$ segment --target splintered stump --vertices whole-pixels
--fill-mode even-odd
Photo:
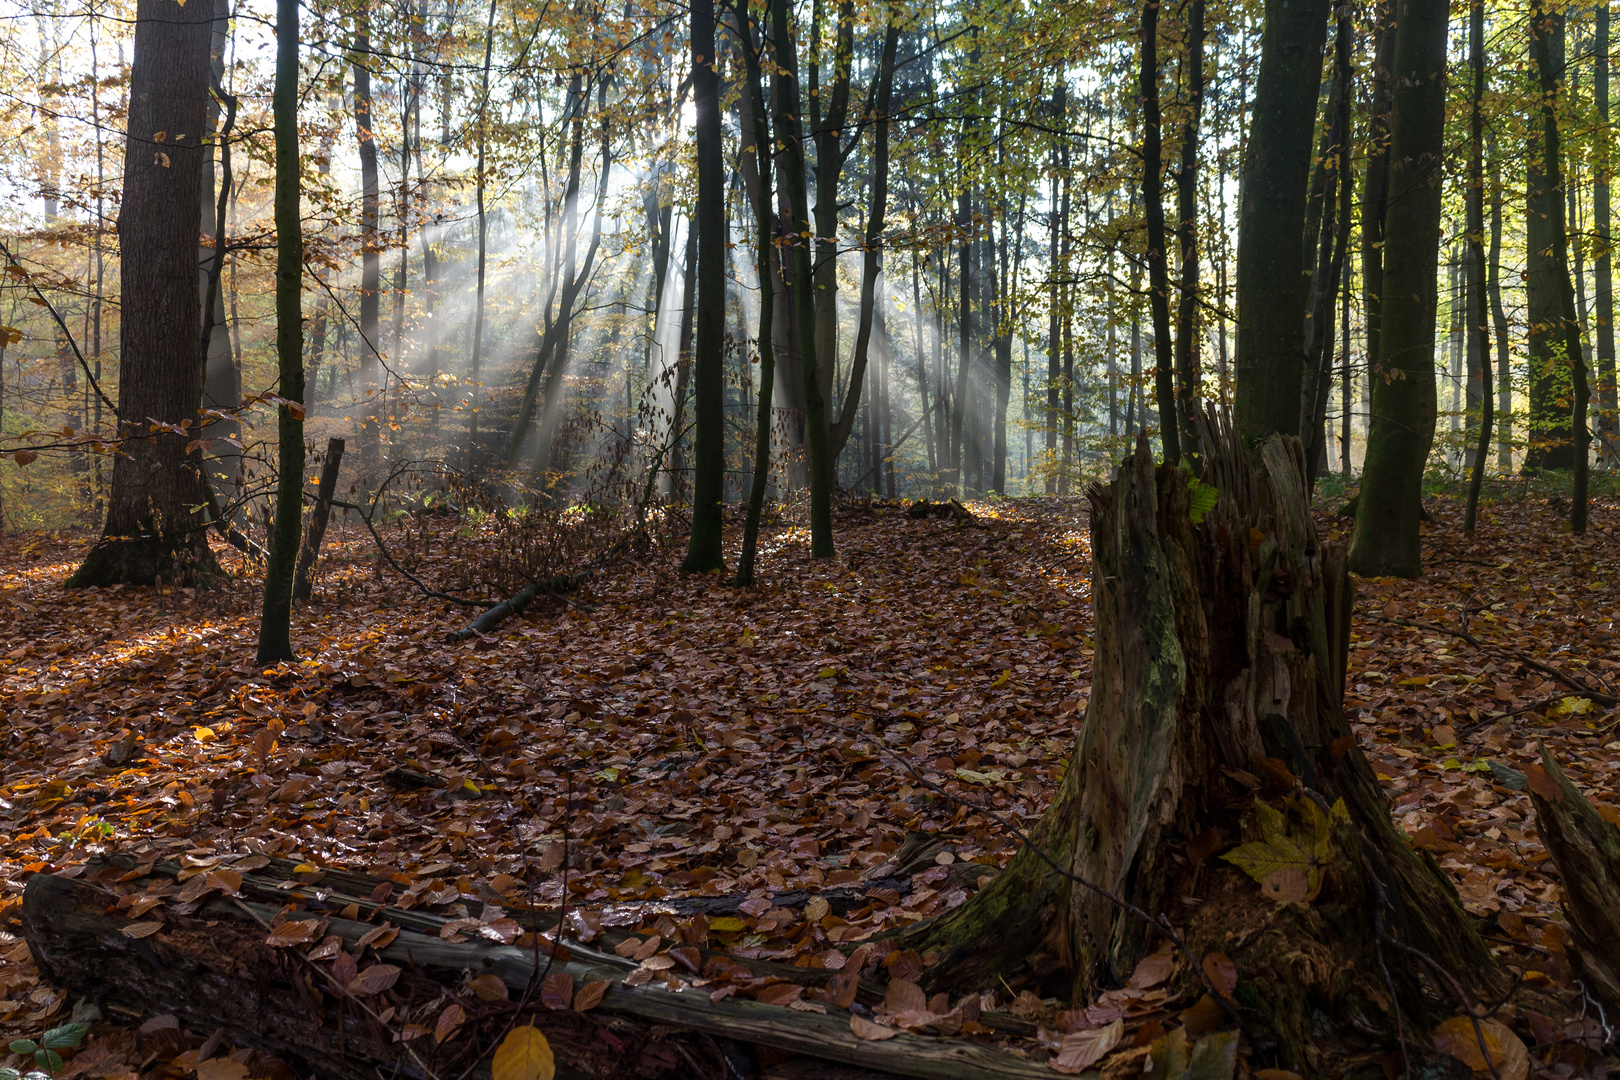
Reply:
[[[1353,595],[1343,550],[1320,544],[1309,510],[1302,447],[1293,437],[1273,437],[1248,452],[1214,415],[1203,422],[1207,460],[1201,483],[1180,468],[1156,467],[1144,438],[1110,484],[1090,488],[1095,630],[1092,692],[1070,764],[1055,800],[1006,871],[962,908],[909,931],[905,943],[939,958],[925,975],[934,989],[1033,978],[1081,1003],[1121,983],[1173,931],[1186,958],[1230,957],[1238,973],[1231,1003],[1242,1018],[1252,1062],[1317,1075],[1406,1043],[1415,1056],[1437,1006],[1443,1016],[1500,996],[1509,984],[1441,871],[1395,830],[1379,786],[1342,713],[1342,684]],[[1205,985],[1188,962],[1187,989]]]

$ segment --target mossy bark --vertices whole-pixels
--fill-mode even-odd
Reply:
[[[939,987],[1068,973],[1078,1000],[1123,982],[1141,958],[1161,945],[1162,934],[1098,888],[1175,927],[1194,953],[1224,951],[1238,964],[1245,1027],[1261,1056],[1294,1071],[1319,1072],[1329,1046],[1395,1044],[1400,1013],[1409,1032],[1426,1020],[1429,983],[1455,981],[1472,1000],[1495,997],[1507,981],[1442,873],[1395,830],[1375,775],[1352,735],[1341,706],[1352,596],[1344,551],[1320,545],[1309,511],[1302,446],[1293,436],[1272,436],[1250,454],[1224,425],[1205,422],[1206,480],[1219,491],[1219,502],[1198,524],[1191,521],[1188,473],[1158,466],[1143,439],[1109,486],[1092,488],[1093,594],[1096,624],[1092,693],[1065,781],[1054,803],[1005,873],[965,906],[908,932],[906,943],[934,956],[927,976]],[[1275,903],[1236,868],[1212,856],[1238,842],[1260,839],[1254,805],[1333,806],[1341,801],[1311,902]],[[1069,873],[1054,872],[1042,852]],[[1323,1023],[1339,1038],[1322,1039]]]

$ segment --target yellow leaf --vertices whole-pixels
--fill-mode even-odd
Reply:
[[[1263,801],[1256,801],[1255,810],[1261,826],[1262,840],[1245,843],[1220,857],[1241,869],[1262,886],[1263,892],[1278,902],[1307,901],[1315,898],[1321,887],[1321,870],[1330,855],[1330,831],[1333,823],[1348,819],[1348,813],[1341,800],[1326,813],[1310,798],[1285,800],[1297,819],[1297,824],[1291,823],[1288,816]]]
[[[532,1025],[512,1029],[494,1054],[492,1062],[492,1080],[553,1080],[555,1073],[554,1057],[547,1038]]]
[[[709,929],[716,932],[727,933],[740,932],[746,930],[748,925],[744,920],[730,916],[722,916],[709,920]]]

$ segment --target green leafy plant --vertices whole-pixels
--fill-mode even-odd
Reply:
[[[38,1040],[22,1039],[12,1041],[9,1045],[12,1052],[25,1056],[32,1055],[36,1068],[23,1073],[11,1068],[0,1068],[0,1080],[35,1080],[35,1078],[52,1076],[63,1068],[64,1060],[59,1051],[78,1047],[88,1032],[87,1025],[75,1022],[59,1026],[45,1031]]]
[[[1188,481],[1189,495],[1189,519],[1194,524],[1201,524],[1206,514],[1216,506],[1219,496],[1218,490],[1211,484],[1189,477]]]

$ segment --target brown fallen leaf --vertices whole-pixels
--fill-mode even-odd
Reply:
[[[121,933],[128,937],[138,939],[147,937],[160,931],[163,925],[161,921],[150,921],[148,922],[139,922],[127,924],[121,928]]]
[[[1464,1015],[1443,1022],[1435,1028],[1431,1035],[1435,1047],[1468,1065],[1478,1077],[1492,1076],[1493,1072],[1503,1080],[1524,1080],[1528,1076],[1530,1061],[1527,1049],[1517,1035],[1504,1025],[1493,1019],[1480,1020],[1477,1032],[1472,1020]]]
[[[460,1025],[464,1023],[466,1016],[465,1012],[460,1004],[452,1002],[441,1011],[435,1025],[434,1037],[436,1043],[442,1043],[453,1037]]]
[[[866,1041],[883,1041],[893,1038],[899,1034],[898,1030],[881,1025],[854,1014],[850,1015],[850,1027],[853,1034],[859,1039]]]
[[[582,985],[574,996],[573,1009],[577,1012],[586,1012],[599,1005],[611,984],[609,980],[593,980]]]
[[[1089,1068],[1119,1045],[1124,1033],[1123,1019],[1118,1019],[1106,1026],[1072,1033],[1064,1037],[1058,1053],[1048,1061],[1048,1065],[1057,1072],[1069,1075],[1076,1075]]]
[[[882,1007],[885,1012],[895,1015],[905,1012],[927,1012],[927,997],[923,990],[915,983],[905,979],[891,979],[888,985]]]
[[[400,968],[389,964],[374,964],[357,974],[347,987],[348,991],[357,996],[368,996],[382,993],[392,987],[400,975]]]
[[[319,920],[289,920],[273,928],[265,943],[273,947],[287,947],[307,943],[313,939]]]

